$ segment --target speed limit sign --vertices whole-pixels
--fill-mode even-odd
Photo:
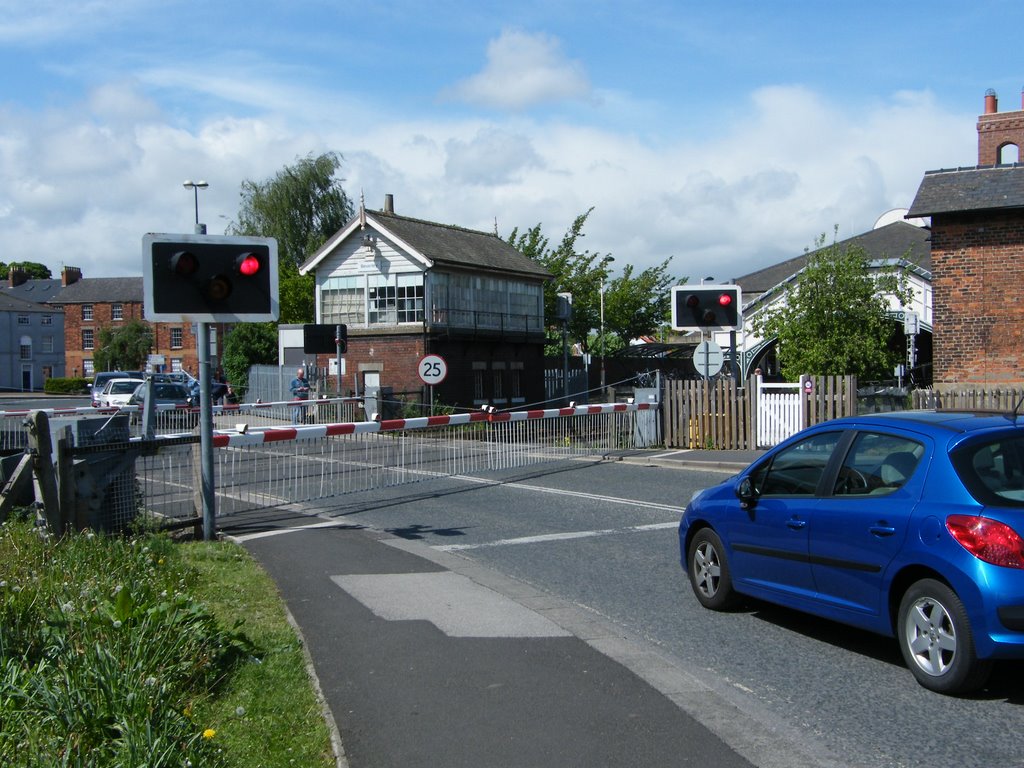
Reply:
[[[434,354],[429,354],[421,358],[418,365],[418,374],[420,378],[425,384],[433,386],[443,382],[447,374],[447,365],[445,361],[441,356]]]

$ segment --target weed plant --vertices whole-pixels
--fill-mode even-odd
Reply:
[[[213,727],[196,719],[194,712],[234,669],[256,661],[254,645],[237,628],[222,628],[208,609],[191,595],[192,571],[184,565],[170,539],[152,534],[133,537],[99,537],[89,532],[56,538],[27,521],[9,521],[0,526],[0,765],[13,768],[109,766],[176,766],[227,766]]]

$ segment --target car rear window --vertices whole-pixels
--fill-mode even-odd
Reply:
[[[110,386],[110,394],[132,394],[141,382],[139,381],[129,381],[127,382],[113,382]]]
[[[979,443],[973,443],[959,448],[951,454],[951,460],[958,475],[971,495],[983,505],[1024,507],[1024,435],[1009,435]]]

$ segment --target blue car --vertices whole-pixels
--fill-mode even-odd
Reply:
[[[995,659],[1024,659],[1024,488],[1024,415],[912,411],[833,420],[807,429],[778,445],[734,478],[693,495],[679,525],[680,555],[697,600],[708,609],[729,610],[746,595],[896,638],[909,669],[924,687],[943,693],[962,693],[984,686]]]

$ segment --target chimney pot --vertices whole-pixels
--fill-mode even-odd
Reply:
[[[385,196],[384,213],[394,214],[394,195],[388,192]]]
[[[997,95],[994,89],[988,89],[985,94],[985,103],[984,114],[995,114],[998,110],[998,100]]]

